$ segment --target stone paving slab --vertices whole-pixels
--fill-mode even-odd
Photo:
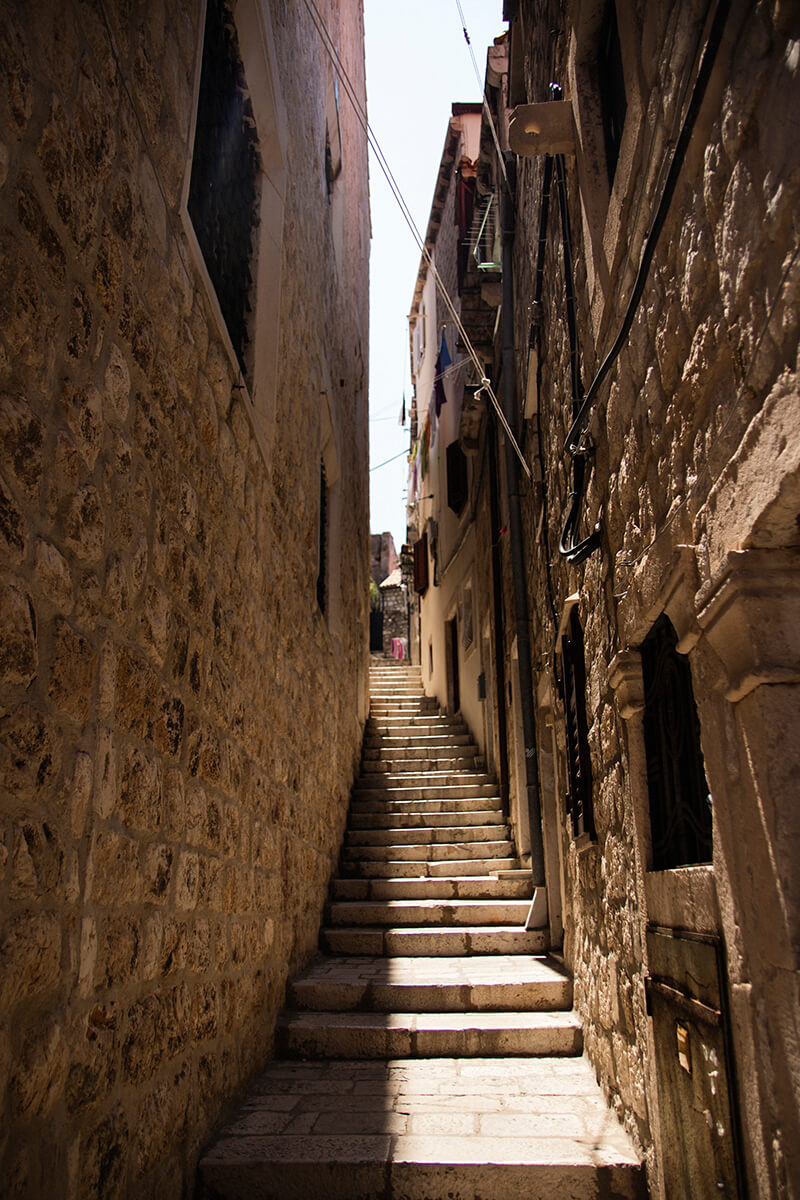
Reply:
[[[606,1106],[588,1063],[582,1059],[450,1059],[431,1062],[397,1059],[380,1062],[273,1063],[260,1078],[242,1108],[201,1162],[201,1178],[227,1200],[309,1200],[445,1200],[553,1200],[557,1197],[585,1200],[598,1195],[598,1167],[603,1169],[604,1194],[630,1200],[646,1196],[642,1166],[632,1143]]]

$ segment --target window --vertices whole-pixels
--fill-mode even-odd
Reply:
[[[657,870],[710,862],[712,857],[712,814],[700,740],[700,731],[688,658],[677,651],[677,636],[668,616],[661,615],[641,645],[642,669],[645,695],[644,730],[652,841],[652,869]]]
[[[324,614],[327,608],[327,574],[328,542],[328,491],[324,459],[320,459],[320,491],[318,541],[318,571],[316,585],[316,592],[317,600],[320,610]]]
[[[414,545],[413,551],[414,557],[414,587],[417,594],[424,595],[428,588],[429,583],[428,562],[428,537],[426,532]]]
[[[561,638],[562,660],[562,685],[565,710],[568,780],[567,808],[571,819],[573,834],[576,838],[582,835],[594,836],[591,770],[585,706],[586,679],[583,635],[576,604],[571,609],[567,625]]]
[[[599,38],[597,62],[597,71],[602,113],[606,163],[608,172],[609,186],[613,183],[621,144],[627,106],[621,47],[620,42],[615,0],[607,0]]]
[[[420,306],[418,315],[413,330],[413,349],[414,369],[415,373],[418,371],[424,357],[425,347],[425,334],[426,314],[424,302]]]
[[[261,168],[253,109],[246,85],[236,29],[228,6],[221,0],[208,0],[193,156],[188,202],[188,210],[237,360],[246,378],[250,381],[249,326],[255,230],[258,224],[259,194]]]
[[[447,487],[447,506],[457,514],[461,513],[467,501],[468,488],[467,462],[458,438],[447,446],[446,455]]]
[[[342,152],[339,107],[339,90],[337,77],[333,74],[329,81],[326,110],[326,157],[325,164],[327,188],[329,195],[333,188],[333,184],[341,172],[342,166]]]

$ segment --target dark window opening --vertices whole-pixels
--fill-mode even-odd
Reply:
[[[567,628],[562,636],[562,685],[565,710],[568,777],[567,809],[571,819],[573,834],[576,838],[583,834],[594,837],[594,829],[591,770],[585,702],[586,682],[583,634],[576,605],[571,610]]]
[[[341,173],[342,163],[342,153],[339,106],[339,97],[338,78],[333,77],[329,85],[327,102],[326,123],[325,171],[328,196],[332,192],[334,182]]]
[[[258,223],[258,195],[260,168],[257,134],[251,102],[248,96],[235,26],[228,6],[220,0],[208,0],[188,210],[234,351],[247,379],[248,375],[249,345],[248,319],[251,309],[253,235]]]
[[[428,537],[426,532],[414,545],[413,551],[414,557],[414,590],[422,596],[427,591],[429,584],[428,545]]]
[[[609,185],[613,183],[618,160],[627,107],[623,66],[615,2],[608,0],[606,5],[600,33],[597,63],[598,80],[602,113],[605,148]]]
[[[662,614],[641,646],[645,698],[644,729],[652,843],[652,870],[662,870],[687,865],[711,862],[712,857],[712,819],[710,799],[700,741],[700,730],[688,658],[677,651],[677,635],[667,616]]]
[[[325,613],[327,606],[327,576],[328,502],[326,472],[324,463],[321,459],[320,468],[320,487],[318,548],[318,572],[316,584],[316,591],[317,601],[321,612]]]
[[[455,440],[446,448],[447,496],[448,506],[457,514],[461,513],[467,501],[468,491],[467,461],[459,441]]]

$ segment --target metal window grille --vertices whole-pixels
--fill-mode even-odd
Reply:
[[[600,35],[597,68],[602,114],[605,147],[609,184],[613,182],[618,159],[627,107],[623,66],[615,0],[607,0]]]
[[[447,496],[448,507],[457,514],[461,513],[466,503],[468,495],[468,484],[467,461],[458,439],[447,445],[446,454]]]
[[[426,532],[414,545],[413,551],[414,557],[414,588],[418,594],[423,595],[427,590],[429,583],[428,552],[428,537]]]
[[[318,543],[319,541],[318,560],[318,572],[316,584],[316,592],[317,600],[320,610],[325,614],[327,605],[327,560],[328,522],[328,502],[326,473],[324,461],[320,461],[320,490]]]
[[[700,741],[700,730],[688,658],[677,651],[677,635],[667,616],[661,615],[643,643],[641,651],[645,698],[644,729],[652,841],[652,868],[660,870],[686,865],[710,862],[712,857],[712,818],[709,792]]]
[[[251,102],[248,97],[235,26],[229,7],[220,0],[209,0],[207,7],[196,128],[188,204],[188,210],[233,347],[243,371],[247,377],[248,318],[251,308],[253,234],[257,224],[258,182],[260,167],[257,135]]]

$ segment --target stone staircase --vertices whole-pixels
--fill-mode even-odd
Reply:
[[[275,1036],[278,1053],[234,1120],[200,1164],[201,1194],[211,1200],[258,1197],[262,1200],[485,1200],[644,1196],[641,1160],[604,1102],[582,1051],[581,1026],[572,1009],[572,979],[545,955],[544,934],[524,930],[531,897],[530,875],[520,870],[493,777],[487,774],[463,722],[443,715],[423,693],[418,668],[391,663],[373,668],[361,774],[353,792],[339,878],[334,881],[317,959],[290,984]]]

